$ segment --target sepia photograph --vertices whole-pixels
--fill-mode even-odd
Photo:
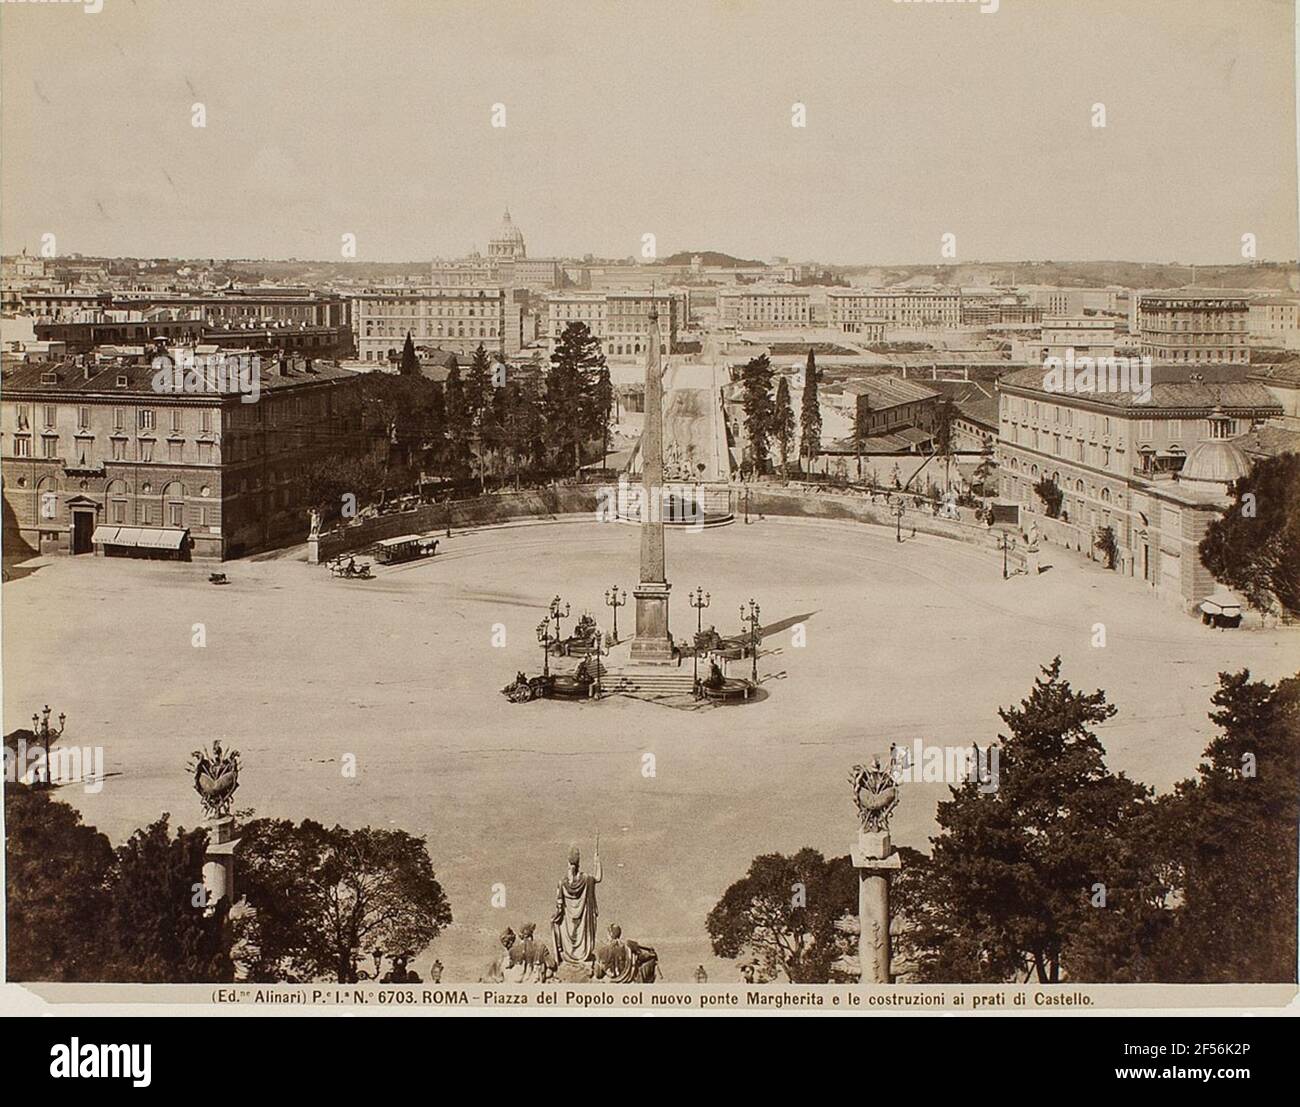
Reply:
[[[3,0],[0,7],[0,473],[3,483],[3,1015],[85,1017],[85,1030],[49,1029],[34,1074],[148,1086],[175,1029],[92,1031],[93,1015],[222,1016],[238,1042],[261,1037],[252,1015],[940,1016],[1025,1016],[1020,1025],[1082,1015],[1125,1015],[1295,1015],[1300,843],[1300,278],[1295,0]],[[1249,1037],[1246,1055],[1111,1043],[1094,1057],[1104,1080],[1250,1080]]]

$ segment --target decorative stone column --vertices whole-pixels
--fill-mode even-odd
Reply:
[[[203,880],[206,896],[207,911],[210,913],[221,898],[226,898],[232,906],[236,901],[235,888],[234,851],[239,841],[235,834],[235,821],[233,816],[226,815],[205,820],[209,835],[203,869]]]
[[[888,830],[890,817],[898,802],[898,785],[893,772],[893,761],[888,768],[882,767],[878,757],[873,757],[868,765],[854,765],[850,775],[861,826],[857,842],[851,849],[851,860],[859,875],[859,950],[861,983],[892,984],[890,926],[889,885],[891,873],[901,869],[901,857],[893,848]]]
[[[852,862],[859,874],[859,958],[862,983],[892,984],[889,891],[890,872],[901,869],[901,857],[892,847],[889,834],[862,831],[851,851]]]

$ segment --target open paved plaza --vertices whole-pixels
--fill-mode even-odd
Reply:
[[[535,629],[556,593],[572,606],[565,630],[587,609],[609,630],[604,590],[636,583],[638,529],[582,519],[456,533],[433,560],[380,569],[372,582],[341,581],[293,554],[225,565],[232,585],[210,586],[207,566],[56,557],[3,586],[5,732],[25,725],[44,702],[68,715],[66,743],[104,747],[108,780],[97,795],[69,786],[59,792],[117,843],[165,810],[186,827],[201,821],[185,762],[190,751],[220,738],[244,755],[236,806],[261,815],[402,828],[425,837],[456,922],[413,966],[423,977],[437,956],[449,981],[477,979],[505,926],[532,920],[546,934],[569,843],[579,842],[587,865],[595,832],[601,839],[600,921],[658,949],[664,979],[682,981],[702,962],[713,980],[735,980],[735,967],[711,957],[704,916],[757,854],[812,846],[831,856],[846,853],[858,830],[847,770],[893,743],[984,744],[998,735],[997,707],[1018,701],[1056,652],[1075,687],[1104,687],[1120,714],[1101,730],[1110,765],[1162,790],[1192,773],[1214,729],[1205,716],[1218,671],[1244,667],[1270,681],[1300,669],[1300,637],[1293,631],[1214,631],[1162,604],[1142,587],[1048,547],[1042,575],[1003,581],[997,552],[925,535],[897,544],[892,529],[782,518],[666,537],[673,635],[687,638],[696,625],[686,592],[701,584],[713,597],[703,623],[736,634],[741,601],[758,600],[766,632],[760,666],[765,696],[746,707],[683,709],[616,696],[601,702],[511,704],[497,691],[519,671],[542,667]],[[926,849],[943,784],[906,785],[892,825],[895,843]],[[1094,623],[1105,624],[1106,647],[1093,647]],[[631,631],[631,605],[618,613],[624,638]],[[495,885],[504,886],[506,907],[493,907]],[[348,753],[356,757],[356,777],[343,775]],[[190,644],[201,622],[207,646]],[[807,645],[792,645],[801,624]]]

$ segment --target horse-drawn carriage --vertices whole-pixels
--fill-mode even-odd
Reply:
[[[381,564],[393,564],[435,556],[439,539],[428,538],[420,535],[410,534],[379,541],[375,546],[374,555]]]
[[[357,563],[354,557],[347,555],[340,555],[328,562],[328,567],[332,575],[346,579],[361,579],[365,580],[374,579],[368,562]]]

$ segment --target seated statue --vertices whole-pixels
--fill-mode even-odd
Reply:
[[[611,983],[630,983],[645,984],[654,983],[657,977],[657,953],[653,948],[622,939],[620,926],[612,925],[608,929],[609,941],[597,946],[593,975],[594,980],[605,980]]]
[[[594,638],[597,628],[596,620],[588,613],[584,613],[579,619],[572,634],[574,638],[584,642],[589,642]]]
[[[717,689],[723,686],[725,679],[722,670],[715,659],[710,661],[710,671],[708,676],[703,683],[707,688]]]
[[[545,983],[555,975],[557,964],[553,949],[535,938],[535,924],[530,922],[522,925],[519,934],[519,939],[510,950],[512,964],[506,975],[508,981],[523,983]]]
[[[575,672],[575,679],[581,684],[587,684],[591,682],[592,678],[590,667],[588,659],[584,657],[579,663]]]

